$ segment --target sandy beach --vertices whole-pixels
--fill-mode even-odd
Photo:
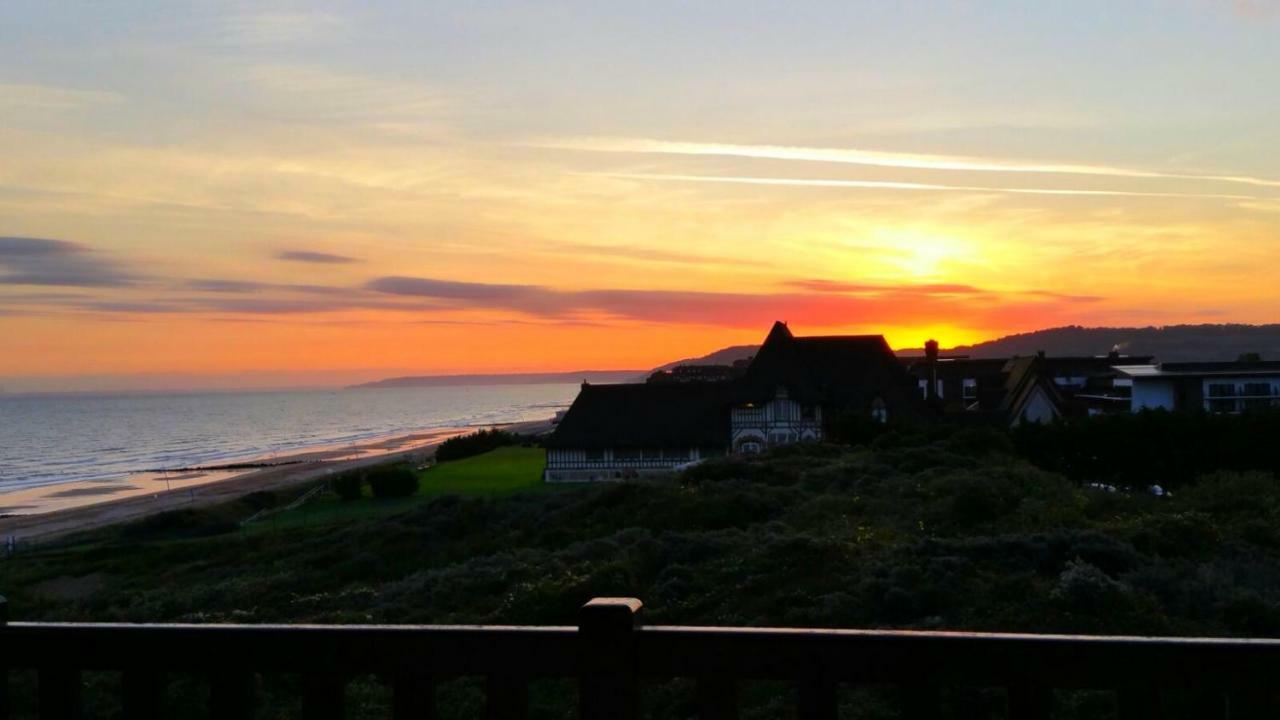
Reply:
[[[433,429],[339,447],[310,448],[296,453],[238,461],[231,467],[185,468],[177,471],[144,473],[110,480],[69,482],[0,494],[0,547],[12,537],[19,541],[39,541],[137,519],[163,511],[228,502],[251,492],[280,490],[356,468],[400,460],[419,463],[428,461],[437,446],[448,438],[476,431],[476,427]],[[549,420],[502,425],[504,429],[525,434],[540,434],[550,429]]]

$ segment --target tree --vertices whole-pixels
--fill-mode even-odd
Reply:
[[[351,472],[339,476],[333,480],[332,487],[335,493],[344,501],[352,501],[361,498],[364,481],[363,475],[357,472]]]
[[[376,468],[369,473],[368,480],[373,496],[379,498],[406,497],[415,494],[418,488],[417,476],[409,466],[402,464],[398,464]]]

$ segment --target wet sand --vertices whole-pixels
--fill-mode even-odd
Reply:
[[[399,460],[426,462],[441,442],[451,437],[476,431],[476,427],[431,430],[338,448],[325,448],[257,460],[274,465],[262,467],[227,469],[186,469],[176,472],[151,472],[123,479],[69,483],[26,489],[0,495],[4,502],[0,516],[0,541],[12,536],[20,540],[44,540],[136,519],[164,511],[231,501],[251,492],[279,490],[348,470]],[[514,432],[537,435],[551,429],[548,420],[502,426]]]

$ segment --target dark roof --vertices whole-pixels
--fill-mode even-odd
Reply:
[[[1043,358],[1033,357],[1012,358],[1005,365],[1006,378],[1004,396],[999,409],[1011,423],[1020,418],[1037,387],[1042,389],[1059,414],[1061,414],[1062,400],[1056,388],[1046,377]]]
[[[778,322],[773,328],[747,371],[743,386],[752,400],[772,397],[778,386],[784,386],[797,400],[833,406],[867,407],[877,396],[889,404],[901,407],[911,395],[913,382],[883,337],[876,335],[794,337],[785,324]]]
[[[1112,369],[1118,365],[1136,365],[1152,363],[1153,356],[1142,356],[1118,355],[1112,356],[1107,355],[1099,356],[1049,356],[1042,358],[1045,371],[1049,374],[1055,376],[1062,375],[1079,376],[1098,375],[1114,375],[1119,374]]]
[[[729,444],[729,410],[734,401],[737,385],[731,382],[683,382],[675,383],[615,384],[585,385],[546,443],[548,447],[559,448],[652,447],[721,447]]]

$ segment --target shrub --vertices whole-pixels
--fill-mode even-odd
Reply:
[[[351,472],[339,476],[333,480],[332,487],[334,492],[344,501],[352,501],[361,498],[364,481],[363,475],[357,472]]]
[[[1122,602],[1128,588],[1121,583],[1113,579],[1097,567],[1078,558],[1069,562],[1059,576],[1058,583],[1051,593],[1051,597],[1075,611],[1087,613],[1102,613],[1114,608]]]
[[[369,473],[368,480],[373,496],[379,498],[407,497],[416,493],[418,488],[417,476],[408,465],[399,464],[377,468]]]
[[[500,447],[521,443],[525,439],[521,436],[496,429],[485,429],[466,435],[450,438],[442,443],[436,451],[436,460],[440,462],[460,459],[481,454]]]

